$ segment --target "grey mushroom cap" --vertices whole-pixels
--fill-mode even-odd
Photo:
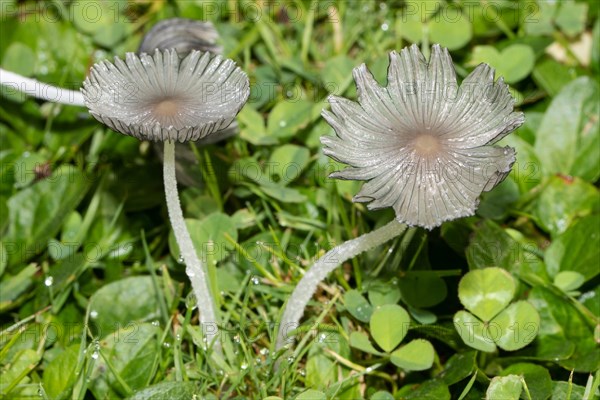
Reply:
[[[522,112],[514,112],[514,100],[502,78],[494,82],[494,69],[484,63],[480,65],[458,86],[452,60],[447,50],[434,44],[428,63],[415,44],[398,53],[391,52],[387,87],[380,87],[364,64],[353,70],[358,92],[358,103],[336,96],[330,96],[331,112],[323,110],[323,116],[334,129],[337,136],[321,137],[325,154],[350,167],[330,175],[335,178],[367,181],[352,201],[368,203],[368,209],[392,207],[399,222],[431,229],[446,221],[473,215],[479,203],[479,196],[499,184],[509,173],[515,160],[515,151],[511,148],[492,145],[524,123]]]
[[[250,92],[248,77],[233,61],[208,52],[192,51],[182,60],[174,49],[160,50],[156,49],[154,55],[127,53],[124,61],[115,56],[114,63],[104,61],[94,65],[84,82],[82,90],[86,106],[94,117],[115,131],[143,140],[156,141],[172,140],[182,142],[200,140],[230,125],[247,100]]]
[[[200,21],[182,18],[169,18],[156,23],[144,36],[142,41],[139,46],[138,53],[147,53],[151,54],[157,49],[162,50],[171,49],[175,49],[180,57],[183,57],[193,50],[222,54],[222,49],[217,43],[219,35],[212,23],[208,21]]]

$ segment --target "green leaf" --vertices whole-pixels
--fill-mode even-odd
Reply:
[[[594,117],[600,104],[598,85],[588,77],[582,77],[573,81],[562,89],[560,93],[555,97],[546,112],[537,133],[535,144],[535,149],[544,169],[546,174],[561,173],[567,175],[579,176],[588,181],[592,182],[600,178],[600,170],[597,166],[600,161],[600,136],[597,118]]]
[[[543,57],[535,66],[532,76],[536,83],[542,88],[551,96],[556,96],[560,91],[565,86],[570,82],[577,77],[577,73],[575,69],[565,65],[549,57]]]
[[[534,307],[528,301],[519,301],[512,304],[495,317],[489,324],[488,331],[496,344],[505,351],[513,351],[518,350],[526,346],[534,340],[539,329],[540,321],[540,316]]]
[[[512,273],[517,276],[534,275],[538,278],[549,282],[545,265],[537,255],[539,251],[537,243],[530,239],[525,239],[518,242],[496,223],[489,220],[484,220],[481,224],[477,225],[474,236],[472,236],[471,241],[466,250],[467,261],[471,269],[481,269],[489,267],[500,267]]]
[[[585,387],[575,384],[571,382],[559,381],[554,381],[551,400],[562,400],[566,399],[573,400],[584,400]]]
[[[35,53],[31,48],[24,44],[19,42],[13,42],[7,49],[2,58],[3,58],[1,65],[5,69],[19,74],[28,77],[33,75],[35,68],[35,63],[36,57]],[[16,82],[14,85],[10,85],[9,87],[16,87]]]
[[[97,336],[103,337],[120,329],[135,329],[140,321],[148,321],[159,317],[158,293],[156,293],[151,276],[140,276],[127,278],[107,284],[102,287],[91,296],[89,305],[90,313],[90,325],[92,329],[96,329]]]
[[[64,220],[77,206],[87,191],[91,182],[80,170],[68,165],[63,165],[53,172],[51,176],[20,191],[8,200],[9,218],[8,231],[3,239],[7,249],[9,265],[22,264],[35,255],[45,250],[48,240],[58,232]]]
[[[398,305],[392,304],[388,304],[377,308],[372,314],[370,320],[370,327],[371,335],[375,341],[384,351],[389,352],[393,350],[402,340],[407,334],[410,323],[410,318],[405,309]]]
[[[401,297],[401,293],[397,285],[394,281],[390,282],[383,282],[379,281],[369,286],[368,295],[369,300],[372,305],[378,307],[387,304],[397,304]]]
[[[524,16],[523,25],[527,34],[535,36],[540,35],[550,35],[554,33],[553,20],[557,10],[558,3],[543,1],[536,1],[528,4],[524,11]]]
[[[268,118],[267,129],[269,136],[285,139],[291,138],[300,130],[304,128],[313,120],[314,108],[314,103],[304,100],[299,100],[295,101],[289,100],[285,100],[279,102],[271,111]]]
[[[358,291],[354,290],[350,290],[344,294],[344,302],[345,306],[349,313],[357,319],[362,322],[369,322],[373,309],[371,305]]]
[[[592,279],[600,273],[598,266],[598,260],[600,257],[600,234],[597,227],[600,226],[600,215],[596,214],[582,218],[561,235],[555,238],[546,250],[545,257],[548,273],[553,277],[561,271],[573,271],[583,275],[585,281]]]
[[[394,400],[394,396],[390,393],[386,391],[379,391],[370,396],[370,400]]]
[[[30,379],[28,375],[28,371],[35,367],[40,361],[40,355],[35,351],[31,349],[23,349],[16,352],[9,363],[0,367],[0,371],[2,375],[2,379],[0,379],[0,393],[4,395],[7,393],[7,388],[12,386],[14,391],[17,384],[23,385],[29,383]]]
[[[237,118],[240,123],[240,137],[249,142],[255,145],[270,145],[277,144],[277,139],[267,134],[265,123],[263,116],[251,107],[244,107],[239,113]]]
[[[462,13],[458,7],[451,4],[440,11],[441,15],[435,16],[428,22],[430,41],[433,43],[439,43],[441,46],[446,47],[450,50],[456,50],[462,48],[471,40],[473,33],[472,25],[468,16]]]
[[[505,146],[506,145],[514,147],[518,155],[517,160],[513,166],[509,177],[516,182],[520,190],[521,194],[529,192],[533,188],[541,183],[542,177],[540,162],[534,150],[533,146],[519,136],[515,135],[508,135],[497,144]]]
[[[318,339],[310,348],[307,355],[305,382],[306,387],[311,387],[319,389],[328,388],[333,384],[338,382],[339,366],[337,362],[324,350],[329,349],[341,357],[346,358],[350,356],[350,347],[346,339],[336,332],[320,333]]]
[[[585,281],[585,277],[581,274],[577,272],[571,271],[560,271],[554,278],[554,285],[560,289],[565,292],[569,292],[578,289]]]
[[[0,311],[5,311],[14,307],[14,301],[29,288],[33,281],[34,275],[39,271],[35,264],[30,264],[24,268],[15,275],[5,274],[0,282]]]
[[[422,339],[415,339],[392,353],[390,358],[393,364],[407,371],[421,371],[429,369],[433,364],[435,353],[433,346],[429,341]]]
[[[480,204],[477,210],[477,214],[485,218],[497,220],[504,220],[508,215],[511,209],[513,208],[512,205],[518,201],[520,196],[518,184],[512,179],[506,179],[497,186],[491,191],[482,194]]]
[[[524,379],[532,399],[546,399],[550,397],[552,393],[552,382],[550,374],[546,368],[535,364],[527,363],[518,363],[509,366],[501,372],[500,376],[515,375],[522,376]]]
[[[113,391],[123,395],[128,394],[128,390],[121,385],[121,379],[132,390],[143,389],[149,381],[159,349],[158,340],[160,329],[152,324],[132,324],[118,330],[107,336],[101,341],[99,350],[102,354],[99,358],[92,373],[92,390],[97,398],[103,398]],[[114,375],[119,374],[120,380]]]
[[[578,217],[581,217],[600,210],[600,195],[597,188],[581,179],[558,176],[553,176],[535,203],[534,215],[539,222],[538,224],[553,236],[565,232]]]
[[[398,281],[402,297],[404,301],[414,307],[421,308],[431,307],[442,302],[447,297],[447,287],[445,281],[441,278],[433,271],[410,271]]]
[[[271,197],[284,203],[301,203],[306,201],[307,197],[298,190],[294,188],[290,188],[273,183],[268,185],[261,185],[260,189],[266,194]]]
[[[433,312],[427,310],[415,308],[409,305],[408,310],[411,316],[418,322],[423,325],[434,324],[437,320],[437,315]]]
[[[295,399],[298,400],[327,400],[327,397],[323,392],[311,389],[309,389],[298,395]]]
[[[325,63],[322,70],[322,80],[323,84],[328,91],[339,96],[343,95],[345,90],[352,79],[352,70],[354,66],[354,62],[346,55],[341,55],[328,59]]]
[[[310,157],[310,153],[307,148],[291,144],[286,144],[275,149],[271,154],[268,167],[269,169],[269,175],[277,177],[281,185],[286,185],[300,177],[303,171],[309,163]]]
[[[546,359],[559,359],[558,364],[567,369],[572,369],[578,372],[591,372],[600,368],[600,354],[598,353],[593,330],[589,323],[571,303],[564,301],[560,292],[556,294],[540,286],[536,286],[531,290],[528,300],[540,314],[540,323],[534,349]]]
[[[573,37],[582,32],[585,27],[587,12],[587,4],[583,3],[577,3],[574,1],[562,1],[559,11],[556,16],[555,21],[559,28],[568,36]]]
[[[498,376],[493,378],[486,392],[486,400],[494,400],[498,399],[507,400],[519,400],[522,390],[522,382],[520,377],[516,375],[509,375],[504,377]]]
[[[60,353],[49,363],[44,372],[43,379],[44,389],[49,398],[54,399],[63,398],[67,398],[68,392],[77,379],[76,373],[76,369],[78,362],[80,344],[69,346],[69,347]]]
[[[450,392],[446,384],[442,380],[436,379],[430,379],[417,386],[413,383],[409,383],[402,387],[396,394],[396,398],[399,398],[403,400],[450,400],[451,396]]]
[[[514,296],[516,288],[515,282],[512,276],[506,271],[500,268],[492,267],[468,272],[461,280],[459,284],[458,293],[459,298],[462,304],[477,317],[484,321],[489,321],[507,306]]]
[[[182,381],[174,382],[164,381],[140,390],[133,395],[127,398],[129,400],[162,400],[166,399],[183,400],[191,399],[197,392],[196,383],[191,381]]]
[[[185,219],[186,225],[199,258],[203,262],[210,262],[214,261],[218,262],[224,259],[234,247],[226,237],[227,234],[237,242],[238,234],[236,224],[228,215],[219,212],[213,213],[201,220],[193,219]],[[172,230],[169,235],[169,244],[171,255],[177,260],[179,260],[180,254],[179,248]]]
[[[367,335],[361,332],[355,331],[350,334],[350,346],[365,352],[372,354],[378,355],[382,355],[382,353],[376,350],[374,346],[371,343]]]
[[[69,13],[75,26],[82,31],[92,36],[93,40],[98,44],[104,47],[110,48],[114,46],[131,33],[133,26],[127,19],[126,12],[127,3],[120,1],[113,2],[71,3]]]
[[[465,344],[475,349],[487,352],[493,352],[496,350],[496,346],[484,323],[468,312],[464,311],[459,311],[454,315],[453,322],[456,330]]]
[[[414,12],[405,13],[400,17],[401,23],[397,25],[399,26],[399,33],[401,37],[407,40],[412,43],[421,43],[423,36],[423,26],[424,24],[421,18],[420,7],[419,9],[417,5],[416,10],[418,11]],[[416,5],[417,3],[410,3]]]
[[[474,66],[485,62],[496,69],[496,77],[503,77],[507,83],[516,83],[528,76],[534,68],[535,58],[534,52],[530,46],[523,44],[513,44],[503,49],[500,53],[496,48],[487,45],[474,47],[472,56],[469,65]]]
[[[476,368],[476,358],[477,352],[472,351],[461,353],[456,353],[448,360],[444,366],[444,370],[438,376],[448,385],[453,385],[472,375]]]

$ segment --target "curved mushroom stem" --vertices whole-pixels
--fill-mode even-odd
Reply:
[[[221,349],[218,333],[218,322],[216,318],[216,309],[205,269],[198,257],[184,220],[178,194],[175,167],[175,142],[167,140],[164,144],[164,163],[163,168],[165,192],[169,217],[181,254],[186,266],[186,274],[190,280],[200,313],[200,322],[203,334],[207,332],[214,333],[214,338],[207,337],[209,343],[214,340],[213,349],[220,353]]]
[[[282,318],[277,337],[276,349],[278,350],[284,346],[287,342],[293,342],[293,337],[288,337],[288,332],[297,328],[306,306],[316,290],[318,285],[328,274],[345,261],[354,257],[361,253],[392,239],[405,231],[408,227],[394,219],[393,221],[374,231],[363,235],[359,237],[345,242],[329,251],[316,262],[306,273],[297,285],[288,301]]]
[[[0,84],[34,97],[48,101],[67,105],[80,106],[85,107],[83,95],[80,91],[75,91],[53,86],[47,83],[28,78],[20,75],[0,68]]]

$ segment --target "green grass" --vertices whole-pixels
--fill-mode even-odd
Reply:
[[[222,326],[200,326],[184,265],[180,264],[165,205],[160,158],[152,145],[112,132],[93,120],[83,109],[40,102],[2,86],[0,113],[0,393],[2,398],[83,399],[125,398],[156,399],[225,398],[437,398],[484,398],[486,391],[503,390],[507,397],[536,399],[598,398],[600,358],[598,347],[600,309],[599,134],[598,109],[599,22],[596,2],[495,1],[450,3],[301,1],[266,3],[262,9],[253,3],[233,1],[210,3],[187,1],[123,2],[1,1],[0,66],[58,86],[78,89],[92,63],[136,49],[144,33],[156,21],[175,16],[213,21],[220,34],[224,52],[248,73],[252,88],[251,99],[239,115],[240,134],[214,145],[182,145],[180,193],[185,216],[198,228],[192,235],[209,266]],[[295,344],[277,353],[274,347],[282,306],[305,270],[335,245],[373,230],[394,218],[392,210],[371,211],[350,201],[361,184],[328,179],[328,173],[344,167],[321,154],[319,137],[334,133],[320,116],[329,93],[356,99],[351,69],[364,62],[384,85],[389,52],[415,42],[424,48],[438,42],[450,48],[460,80],[480,62],[490,62],[509,82],[527,123],[501,142],[517,148],[517,161],[507,181],[483,196],[477,216],[447,223],[431,232],[416,229],[341,266],[323,283],[307,309]],[[477,351],[459,336],[452,321],[455,314],[467,307],[459,301],[459,281],[468,271],[495,266],[508,271],[515,284],[514,295],[505,305],[527,300],[539,313],[539,322],[524,328],[500,326],[531,337],[531,343],[517,350]],[[390,341],[401,347],[416,339],[429,340],[435,351],[431,367],[419,372],[397,366],[380,345]],[[403,337],[382,333],[398,311],[371,319],[387,303],[402,306],[411,318]],[[214,328],[220,331],[224,350],[222,358],[207,347],[204,334]],[[592,43],[582,56],[572,47],[560,55],[552,43],[568,47],[590,35]],[[496,288],[474,287],[492,297]]]

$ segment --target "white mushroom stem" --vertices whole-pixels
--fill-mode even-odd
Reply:
[[[305,274],[295,288],[287,303],[279,328],[276,347],[278,349],[282,348],[285,344],[293,341],[293,337],[287,334],[299,326],[299,322],[309,301],[315,292],[319,283],[324,280],[329,273],[344,262],[362,253],[388,241],[404,232],[408,226],[397,221],[397,219],[374,231],[345,242],[329,251],[316,262]]]
[[[197,254],[185,223],[178,195],[175,164],[175,142],[166,140],[164,144],[164,163],[163,170],[166,199],[169,217],[182,258],[186,266],[186,274],[190,280],[200,314],[200,325],[203,333],[208,341],[214,343],[213,348],[220,353],[221,349],[218,335],[219,331],[214,299],[211,293],[206,270]]]
[[[8,88],[2,90],[8,93],[12,90],[26,94],[33,97],[61,104],[85,107],[83,95],[80,91],[75,91],[62,88],[56,87],[44,82],[29,78],[20,75],[0,68],[0,83]]]

